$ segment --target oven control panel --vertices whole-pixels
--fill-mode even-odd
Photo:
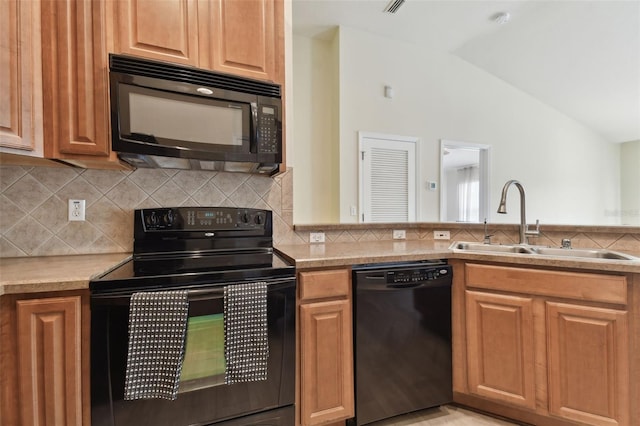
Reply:
[[[136,220],[142,224],[145,231],[209,231],[255,229],[265,229],[271,218],[271,211],[256,209],[221,207],[176,207],[172,208],[162,208],[142,209],[136,211]]]

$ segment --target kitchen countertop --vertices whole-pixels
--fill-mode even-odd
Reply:
[[[382,241],[350,242],[342,243],[324,243],[281,245],[276,247],[278,252],[295,265],[298,269],[328,267],[337,267],[368,263],[393,262],[415,260],[423,260],[447,258],[451,256],[450,241],[442,243],[427,242],[418,240],[384,240]]]
[[[87,289],[90,279],[106,272],[121,264],[132,256],[127,253],[76,255],[9,258],[0,258],[0,295],[8,294]]]
[[[277,250],[299,269],[349,266],[354,264],[436,259],[445,258],[508,263],[516,265],[529,266],[533,265],[550,267],[582,269],[594,271],[611,272],[623,272],[640,273],[640,261],[600,259],[588,259],[569,257],[520,254],[465,252],[454,252],[448,248],[453,241],[440,242],[413,240],[398,241],[393,239],[383,241],[373,241],[323,244],[323,243],[278,246]],[[639,257],[640,253],[627,253]]]
[[[282,245],[276,250],[299,269],[338,267],[345,267],[357,264],[437,259],[458,259],[497,262],[522,266],[537,266],[586,270],[600,272],[640,273],[640,261],[597,259],[582,259],[566,257],[520,254],[453,252],[448,248],[452,242],[448,241],[439,242],[415,240],[385,240],[360,242]],[[127,261],[132,256],[128,253],[9,258],[0,258],[0,295],[9,294],[87,289],[91,279],[108,271]],[[628,253],[639,257],[640,253]]]

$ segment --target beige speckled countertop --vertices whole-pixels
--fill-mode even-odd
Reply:
[[[573,257],[566,257],[520,254],[453,252],[448,248],[453,241],[440,242],[413,240],[399,241],[386,240],[377,241],[319,244],[285,245],[276,247],[279,252],[299,269],[348,266],[356,264],[416,260],[438,259],[442,258],[453,259],[462,259],[509,263],[516,265],[532,265],[563,268],[582,269],[596,271],[640,273],[640,261],[597,259],[581,259]],[[628,253],[639,257],[638,253]]]
[[[640,261],[564,258],[560,257],[522,254],[473,253],[469,252],[461,253],[449,250],[452,241],[441,242],[410,240],[400,241],[387,240],[377,241],[339,243],[282,245],[276,250],[299,269],[349,266],[357,264],[452,258],[506,263],[525,266],[533,265],[607,272],[640,273]],[[0,295],[8,294],[86,289],[91,278],[102,274],[114,268],[130,258],[130,254],[124,253],[109,254],[79,255],[41,257],[7,258],[0,259]],[[628,253],[639,257],[640,253]]]
[[[124,253],[116,253],[114,254],[74,255],[62,256],[30,257],[12,258],[0,258],[0,295],[8,294],[87,289],[90,279],[105,272],[119,265],[130,258],[130,254]]]

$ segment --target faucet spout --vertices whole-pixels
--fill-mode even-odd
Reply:
[[[536,221],[536,231],[528,231],[526,221],[525,196],[525,192],[523,187],[519,181],[515,180],[508,180],[505,184],[502,190],[502,193],[497,213],[502,214],[507,214],[506,204],[507,194],[508,190],[512,184],[518,188],[520,195],[520,215],[519,238],[519,244],[528,244],[527,235],[539,235],[539,222]]]

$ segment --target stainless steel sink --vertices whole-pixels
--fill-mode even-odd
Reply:
[[[544,246],[487,244],[472,242],[456,242],[449,247],[454,251],[471,252],[496,253],[507,253],[537,255],[546,256],[565,257],[595,259],[624,260],[640,261],[640,258],[606,249],[569,249],[548,247]]]
[[[639,258],[626,254],[604,249],[569,249],[546,247],[531,247],[531,249],[535,254],[552,256],[573,257],[585,258],[602,259],[633,260],[640,260]]]
[[[449,249],[464,251],[472,251],[502,253],[520,253],[533,254],[529,247],[525,246],[517,245],[504,245],[488,244],[469,242],[455,242]]]

